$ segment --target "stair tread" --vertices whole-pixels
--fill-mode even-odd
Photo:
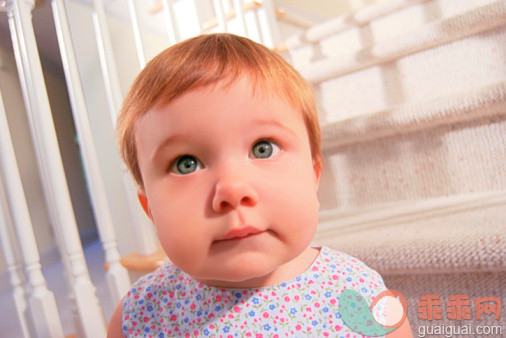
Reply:
[[[418,217],[386,226],[376,227],[355,231],[349,228],[341,233],[336,232],[332,237],[327,234],[317,235],[315,240],[317,244],[327,245],[352,255],[364,261],[373,268],[384,274],[463,272],[474,271],[506,271],[506,206],[504,202],[475,209],[463,210],[433,217]]]

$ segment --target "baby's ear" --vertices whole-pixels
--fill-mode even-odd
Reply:
[[[315,176],[315,182],[316,188],[318,188],[321,175],[322,167],[322,161],[320,160],[313,159],[313,168]]]
[[[152,216],[151,211],[148,204],[148,200],[145,192],[143,188],[141,187],[139,187],[137,191],[137,196],[140,203],[143,209],[149,218],[152,220]]]

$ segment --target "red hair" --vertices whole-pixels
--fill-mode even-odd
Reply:
[[[163,51],[150,61],[134,81],[125,99],[117,122],[116,131],[121,155],[136,182],[142,187],[142,178],[137,159],[137,151],[135,143],[135,129],[136,121],[155,106],[166,105],[176,98],[191,90],[220,82],[229,85],[242,76],[247,75],[253,83],[253,88],[274,93],[283,98],[302,114],[308,133],[314,163],[321,167],[321,136],[314,94],[310,85],[284,58],[275,52],[247,38],[225,33],[198,36],[179,43]]]

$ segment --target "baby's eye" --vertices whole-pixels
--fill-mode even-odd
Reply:
[[[279,148],[275,143],[268,141],[264,140],[258,142],[252,147],[251,156],[255,158],[267,158],[271,157],[275,155],[279,152]]]
[[[180,157],[179,157],[173,165],[171,169],[171,173],[177,174],[184,175],[192,173],[202,168],[202,164],[193,156],[188,155],[184,155]]]

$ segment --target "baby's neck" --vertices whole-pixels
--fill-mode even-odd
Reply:
[[[294,279],[309,269],[320,253],[320,248],[308,247],[301,254],[290,261],[272,271],[266,275],[236,282],[216,280],[198,280],[198,281],[210,286],[228,288],[246,289],[251,288],[267,287],[277,285]]]

